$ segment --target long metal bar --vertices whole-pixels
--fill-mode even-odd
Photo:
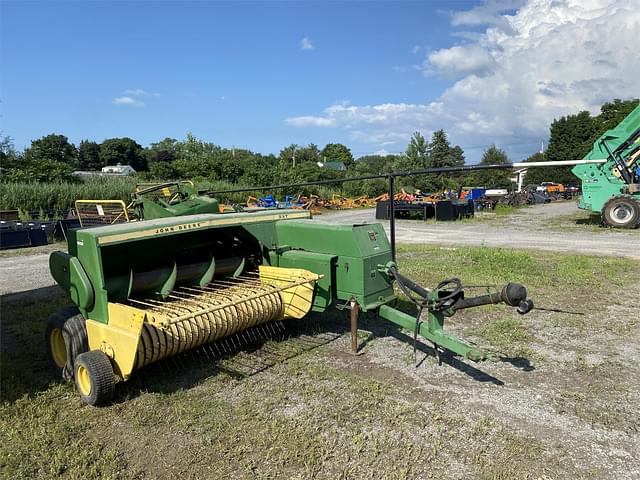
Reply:
[[[436,345],[443,347],[465,358],[475,361],[481,361],[491,356],[486,352],[470,345],[440,328],[435,328],[428,322],[420,322],[418,325],[418,333]],[[382,305],[379,309],[379,316],[407,330],[414,330],[416,327],[416,318],[387,305]]]
[[[449,167],[443,167],[422,169],[405,172],[391,172],[382,174],[353,177],[349,177],[340,179],[322,180],[317,181],[254,187],[245,187],[222,190],[209,190],[205,193],[212,194],[218,194],[274,190],[317,185],[337,184],[358,181],[386,178],[390,176],[397,177],[443,173],[453,173],[497,169],[501,170],[527,167],[548,166],[565,166],[585,164],[598,164],[605,163],[607,159],[599,159],[597,160],[575,160],[540,162],[520,162],[500,164],[482,165],[472,165]]]
[[[260,191],[281,189],[317,185],[336,184],[357,181],[385,178],[391,176],[396,177],[443,173],[452,173],[482,170],[501,169],[510,169],[517,165],[523,164],[509,164],[475,165],[421,169],[407,172],[393,172],[381,174],[355,177],[350,177],[339,179],[325,180],[288,184],[284,184],[267,186],[239,188],[223,190],[210,190],[205,193],[212,194],[235,193],[241,192]]]
[[[351,315],[350,314],[351,326],[351,354],[358,354],[358,336],[357,338],[358,330],[358,323],[360,311],[359,305],[356,299],[352,297],[350,301]]]
[[[395,198],[394,200],[395,193],[394,189],[395,179],[393,175],[389,175],[389,216],[390,238],[390,242],[392,259],[395,263],[396,259],[396,253],[395,218]]]
[[[593,160],[579,160],[557,161],[528,162],[523,162],[513,163],[513,167],[516,168],[541,167],[548,166],[571,166],[587,164],[602,164],[607,162],[607,159],[595,159]]]

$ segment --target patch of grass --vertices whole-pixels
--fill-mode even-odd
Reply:
[[[585,421],[591,426],[596,427],[619,430],[627,433],[640,432],[640,421],[637,416],[633,400],[633,391],[634,385],[627,380],[628,367],[617,361],[608,360],[595,364],[590,363],[583,353],[577,353],[575,359],[567,364],[566,379],[571,381],[555,396],[554,403],[558,412],[575,416]]]
[[[502,353],[520,357],[531,356],[532,352],[530,346],[533,338],[520,318],[508,318],[490,321],[476,329],[472,329],[471,333],[488,343],[492,348],[496,348]]]
[[[513,281],[525,284],[532,291],[550,292],[587,282],[592,292],[623,285],[628,275],[639,270],[638,263],[625,259],[579,255],[569,255],[508,249],[481,247],[442,247],[427,245],[406,246],[401,244],[398,248],[398,261],[401,271],[427,286],[432,287],[444,278],[459,277],[466,285],[502,285],[507,282]]]

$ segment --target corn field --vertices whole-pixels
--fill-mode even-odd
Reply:
[[[79,199],[118,199],[128,203],[135,188],[136,183],[142,180],[132,177],[91,177],[75,183],[0,182],[0,210],[20,210],[20,217],[24,220],[49,217],[74,208],[75,201]],[[225,190],[241,187],[238,185],[224,181],[199,180],[194,182],[197,189],[202,190]],[[220,195],[220,201],[230,203],[243,203],[249,195],[259,196],[264,192],[244,192]],[[326,194],[330,199],[331,193],[330,189],[315,188],[321,191],[311,193]],[[284,192],[272,192],[276,197],[284,199]],[[295,194],[300,192],[286,192],[291,194]]]
[[[76,183],[20,183],[14,182],[0,183],[0,210],[41,211],[60,211],[72,209],[76,199],[121,199],[125,202],[129,200],[135,187],[135,180],[128,178],[92,178]]]

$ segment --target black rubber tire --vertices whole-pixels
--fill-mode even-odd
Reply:
[[[84,352],[88,351],[88,342],[84,318],[76,306],[65,308],[56,312],[49,317],[45,331],[45,345],[48,360],[54,372],[60,377],[68,381],[73,378],[74,367],[77,356]],[[64,366],[59,365],[55,358],[52,348],[52,336],[56,330],[60,332],[65,343],[66,359]]]
[[[93,350],[81,354],[76,358],[74,375],[76,386],[83,401],[93,406],[104,405],[113,398],[115,389],[115,377],[112,365],[110,360],[101,350]],[[83,378],[85,382],[88,378],[90,386],[89,392],[83,385]]]
[[[608,200],[603,207],[601,214],[602,221],[604,225],[616,228],[634,229],[640,226],[640,199],[631,195],[618,195]],[[626,212],[625,217],[620,217],[618,212]]]

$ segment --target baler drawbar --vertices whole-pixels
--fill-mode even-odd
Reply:
[[[464,288],[459,279],[446,280],[431,291],[402,276],[393,260],[390,246],[381,224],[331,226],[312,223],[309,212],[296,209],[219,215],[209,214],[167,218],[70,231],[68,238],[68,252],[54,252],[50,258],[51,274],[76,305],[50,316],[46,331],[46,347],[51,363],[64,379],[74,379],[82,399],[92,405],[104,404],[112,398],[116,381],[128,380],[135,371],[147,365],[261,324],[284,319],[301,319],[311,312],[324,312],[333,307],[351,308],[352,334],[356,335],[359,312],[372,312],[432,342],[436,352],[445,349],[474,361],[486,360],[490,353],[470,345],[445,331],[444,320],[459,310],[487,304],[504,303],[526,314],[533,306],[523,286],[510,283],[500,291],[466,299]],[[397,299],[394,284],[416,305],[418,314],[414,317],[391,306]]]

